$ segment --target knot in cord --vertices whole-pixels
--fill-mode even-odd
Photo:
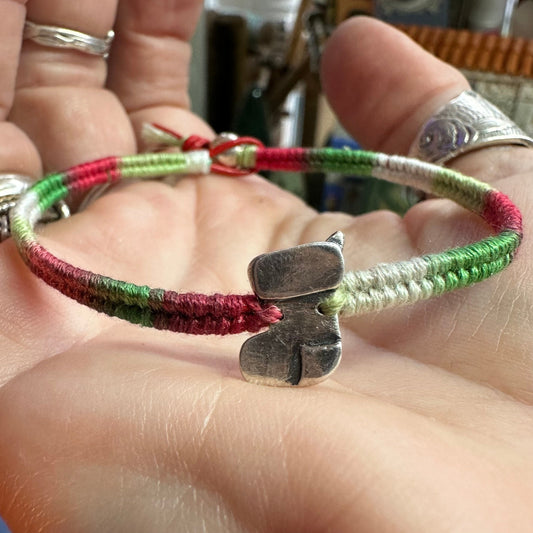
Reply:
[[[215,173],[230,176],[242,176],[250,174],[256,171],[256,153],[258,148],[265,148],[262,142],[252,137],[239,137],[233,134],[223,133],[211,141],[203,137],[196,135],[184,137],[171,129],[155,123],[143,126],[143,137],[145,141],[158,147],[177,147],[184,152],[200,150],[208,150],[212,161],[211,170]]]

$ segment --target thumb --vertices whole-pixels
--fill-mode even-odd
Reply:
[[[354,17],[341,25],[332,35],[324,52],[322,66],[322,79],[325,92],[334,110],[345,128],[364,146],[370,149],[393,153],[406,154],[420,127],[438,108],[469,87],[468,82],[457,70],[432,56],[421,48],[403,33],[375,19],[364,17]]]

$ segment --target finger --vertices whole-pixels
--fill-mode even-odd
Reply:
[[[360,143],[373,149],[393,153],[406,153],[425,119],[438,107],[469,87],[466,79],[456,70],[427,53],[403,33],[377,20],[364,17],[355,17],[344,24],[334,33],[324,52],[322,67],[323,84],[327,95],[341,121]]]
[[[80,308],[75,309],[60,294],[56,294],[34,277],[16,254],[14,243],[10,240],[3,243],[0,249],[0,262],[3,280],[3,288],[0,295],[0,344],[2,348],[0,371],[0,388],[11,379],[47,359],[78,343],[99,333],[106,324],[97,316],[88,309]]]
[[[16,78],[19,60],[23,27],[25,16],[25,9],[24,2],[12,0],[0,0],[0,38],[2,53],[0,57],[0,71],[2,75],[0,79],[0,121],[4,121],[9,113],[13,103]],[[1,123],[0,128],[0,172],[13,172],[30,176],[36,176],[40,170],[38,154],[30,141],[19,129],[8,123]]]
[[[23,376],[0,391],[0,399],[11,407],[0,412],[0,428],[7,444],[0,458],[0,501],[4,514],[22,531],[66,531],[99,531],[103,515],[109,531],[175,531],[173,524],[187,525],[190,531],[206,530],[206,524],[215,524],[215,531],[334,531],[338,532],[359,531],[429,531],[435,523],[464,523],[464,516],[477,517],[478,531],[516,529],[528,517],[511,511],[518,496],[531,490],[525,439],[510,443],[480,432],[469,432],[368,397],[318,387],[295,391],[250,385],[196,365],[193,358],[202,354],[189,349],[186,363],[175,359],[174,349],[148,354],[151,344],[138,348],[127,342],[122,350],[117,341],[113,343],[58,356]],[[29,428],[47,428],[36,437]],[[406,514],[412,508],[432,511]],[[492,513],[483,512],[484,505],[490,506]],[[435,487],[435,478],[444,482]]]
[[[116,38],[110,64],[108,85],[119,97],[136,124],[145,121],[161,121],[168,125],[177,125],[180,129],[180,133],[193,133],[201,134],[208,131],[197,119],[189,130],[191,116],[181,110],[189,108],[188,85],[188,73],[190,54],[189,40],[192,36],[203,4],[196,0],[155,0],[149,3],[142,0],[122,0],[119,5],[116,29]]]
[[[15,101],[10,118],[24,130],[34,141],[42,156],[45,168],[56,169],[112,153],[122,153],[133,150],[134,146],[131,134],[127,129],[127,120],[115,97],[102,89],[106,76],[106,64],[103,58],[74,50],[40,45],[28,40],[23,45],[20,61]],[[116,1],[105,0],[74,2],[67,0],[29,0],[27,8],[27,19],[33,22],[76,30],[99,37],[104,37],[114,24]]]
[[[20,70],[18,78],[18,87],[52,86],[73,85],[101,87],[104,83],[106,74],[106,64],[103,58],[73,49],[45,46],[26,39],[23,45],[23,53],[20,59]],[[27,19],[31,22],[61,27],[86,33],[103,39],[115,21],[116,1],[99,0],[91,2],[70,2],[63,0],[29,0],[27,7]]]
[[[0,120],[5,120],[13,101],[16,76],[20,51],[22,35],[22,31],[25,17],[25,9],[23,3],[12,0],[0,0],[0,11],[3,15],[0,18],[0,34],[2,41],[2,54],[0,54],[0,70],[3,74],[0,78]]]
[[[45,169],[59,169],[81,161],[112,153],[133,149],[134,144],[128,119],[117,100],[102,90],[106,68],[103,59],[71,50],[46,47],[25,41],[21,54],[16,93],[10,119],[22,128],[32,139],[33,143],[11,123],[0,126],[2,137],[0,156],[6,151],[12,152],[1,161],[4,169],[36,176],[41,172],[37,150],[42,156]],[[0,259],[7,276],[11,281],[2,295],[3,315],[0,319],[3,345],[7,354],[0,377],[1,382],[56,352],[56,347],[71,342],[72,338],[98,327],[98,319],[72,320],[60,300],[56,306],[53,294],[49,293],[29,278],[11,243],[4,243]],[[113,24],[115,5],[107,0],[78,2],[74,3],[67,0],[39,0],[28,3],[28,19],[35,22],[73,29],[103,37]],[[22,13],[17,29],[19,42],[24,18]],[[108,118],[114,126],[107,128],[100,126]]]
[[[324,89],[336,113],[349,132],[363,145],[372,149],[392,153],[406,154],[423,124],[442,106],[469,87],[468,82],[457,70],[422,49],[403,33],[377,20],[364,17],[355,17],[339,27],[330,40],[323,55],[322,74]],[[496,182],[500,178],[525,169],[533,170],[533,151],[519,147],[506,146],[487,148],[464,156],[453,161],[453,166],[469,175],[480,176],[486,181]]]
[[[436,301],[353,321],[356,331],[370,343],[428,363],[440,366],[472,380],[487,383],[530,403],[531,395],[528,391],[532,376],[529,350],[533,337],[522,328],[529,309],[528,293],[522,289],[530,284],[527,257],[530,247],[526,241],[515,262],[508,271],[480,286],[448,295]],[[468,87],[465,79],[454,69],[425,52],[403,34],[378,21],[365,18],[356,18],[344,24],[332,38],[324,54],[323,69],[324,86],[334,108],[348,130],[367,147],[390,152],[406,153],[423,123],[440,107]],[[432,253],[473,241],[487,235],[488,229],[478,225],[472,215],[442,200],[417,204],[405,217],[406,228],[414,248],[423,253]],[[493,181],[505,171],[515,176],[506,180],[504,190],[526,211],[529,188],[524,186],[525,172],[533,167],[530,149],[503,147],[483,150],[464,156],[460,169]],[[428,350],[428,346],[438,346],[440,350]],[[522,157],[510,156],[519,150]]]
[[[109,86],[119,95],[127,110],[131,112],[163,104],[179,107],[188,107],[188,70],[190,55],[190,46],[188,42],[192,35],[202,7],[202,3],[194,0],[174,0],[170,1],[154,0],[149,3],[142,0],[122,0],[119,5],[116,28],[117,33],[110,65]]]
[[[13,173],[35,178],[39,177],[41,173],[41,166],[39,154],[33,142],[16,126],[8,122],[0,122],[0,173]]]

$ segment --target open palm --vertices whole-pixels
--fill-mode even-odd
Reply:
[[[495,147],[460,159],[461,170],[491,181],[516,201],[525,214],[526,239],[511,269],[482,284],[427,303],[343,321],[343,361],[331,380],[307,389],[276,389],[248,384],[239,377],[238,350],[246,337],[196,337],[138,328],[77,305],[29,274],[10,241],[0,247],[2,286],[0,294],[0,512],[15,532],[226,532],[529,531],[533,520],[530,498],[533,490],[533,364],[531,322],[533,288],[528,258],[533,251],[526,235],[531,208],[528,186],[533,170],[533,150]],[[356,269],[462,244],[487,234],[485,225],[445,200],[429,200],[412,209],[403,220],[384,211],[355,219],[343,214],[317,214],[301,202],[258,177],[231,178],[214,176],[182,179],[175,185],[144,183],[115,188],[79,215],[45,229],[46,244],[59,256],[91,270],[130,281],[178,290],[208,292],[249,292],[245,268],[258,253],[325,238],[336,230],[345,231],[347,268]],[[195,0],[120,0],[116,39],[107,80],[103,60],[26,44],[17,69],[18,51],[13,50],[3,72],[19,73],[13,105],[8,75],[1,82],[3,108],[11,120],[0,128],[4,170],[36,174],[105,155],[134,152],[136,131],[142,121],[157,121],[184,133],[210,134],[208,127],[186,110],[186,44],[200,7]],[[377,22],[363,19],[346,23],[334,36],[324,56],[324,86],[348,130],[371,148],[404,153],[424,119],[467,86],[462,76],[423,53],[405,37]],[[113,23],[116,5],[108,0],[84,2],[82,7],[67,0],[28,1],[28,19],[103,35]],[[21,3],[5,1],[10,23],[6,42],[17,41],[24,15]]]

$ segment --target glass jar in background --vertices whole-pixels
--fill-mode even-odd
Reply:
[[[248,16],[255,16],[264,21],[277,22],[291,28],[294,24],[297,12],[300,2],[296,0],[205,0],[205,9],[212,10],[222,13],[241,14]]]
[[[512,20],[511,29],[512,35],[515,37],[520,37],[528,39],[533,39],[533,0],[526,0],[521,2],[515,9]]]
[[[476,32],[495,33],[500,33],[505,11],[506,2],[501,0],[473,0],[471,5],[470,12],[468,19],[468,28]]]

